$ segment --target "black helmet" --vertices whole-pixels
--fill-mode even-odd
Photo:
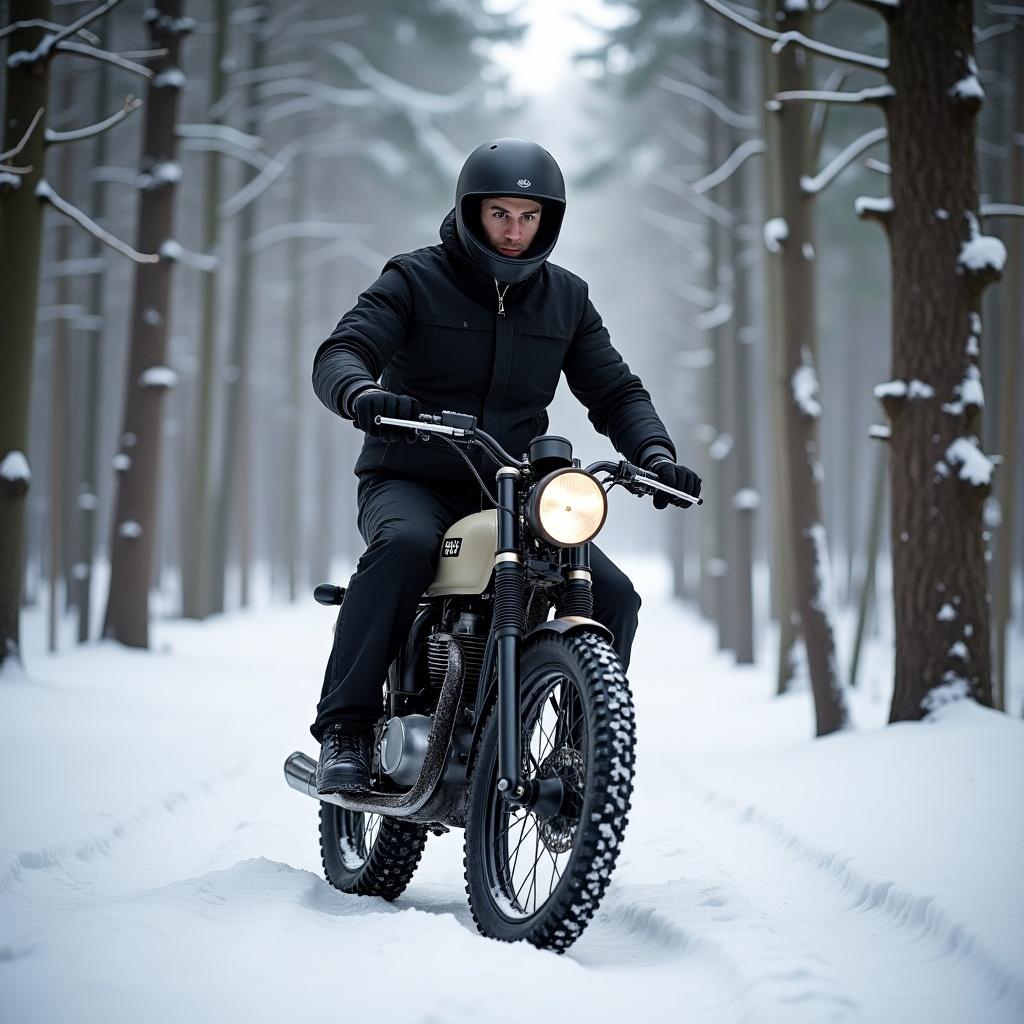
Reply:
[[[524,280],[540,267],[550,254],[557,240],[565,209],[565,189],[562,174],[553,157],[539,145],[524,139],[502,138],[481,145],[469,155],[457,179],[455,211],[458,235],[473,262],[489,276],[504,282],[515,283]],[[520,257],[504,257],[489,245],[480,222],[480,202],[488,196],[521,196],[539,200],[543,207],[539,230],[529,249]]]

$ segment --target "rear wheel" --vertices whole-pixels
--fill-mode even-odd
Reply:
[[[524,651],[521,661],[523,741],[523,773],[526,780],[558,777],[571,798],[560,814],[545,817],[509,805],[497,791],[498,718],[496,710],[486,725],[472,777],[467,818],[465,856],[467,889],[475,922],[483,934],[506,941],[526,940],[540,947],[564,951],[578,938],[598,907],[610,877],[627,822],[632,785],[634,742],[634,715],[629,687],[617,656],[606,642],[591,634],[541,637]]]
[[[420,860],[428,836],[425,826],[379,815],[349,810],[328,802],[320,802],[320,847],[325,877],[330,884],[346,893],[376,896],[389,900],[395,900],[408,885]]]

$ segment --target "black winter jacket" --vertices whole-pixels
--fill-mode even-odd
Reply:
[[[394,257],[318,349],[313,362],[313,387],[318,397],[329,410],[350,417],[347,399],[378,380],[384,389],[418,398],[425,412],[454,411],[475,414],[481,426],[513,454],[525,453],[530,440],[548,429],[547,409],[563,371],[574,395],[587,407],[591,421],[632,462],[659,449],[675,456],[668,434],[641,382],[616,351],[589,297],[586,282],[550,262],[504,294],[505,316],[499,316],[496,284],[471,262],[457,236],[453,210],[440,226],[442,243]],[[437,483],[470,483],[469,469],[448,444],[436,439],[423,443],[389,442],[367,435],[354,471],[359,475],[379,471]]]

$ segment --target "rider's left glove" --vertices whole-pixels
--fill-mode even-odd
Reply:
[[[702,479],[692,470],[685,466],[673,463],[666,455],[656,454],[645,460],[643,468],[655,474],[662,484],[684,492],[696,498],[700,496]],[[662,509],[671,504],[678,507],[691,508],[692,502],[682,500],[658,491],[654,496],[653,503],[656,508]]]
[[[418,417],[421,407],[418,400],[410,396],[397,394],[380,389],[368,389],[358,394],[353,401],[352,411],[356,426],[369,434],[388,440],[399,440],[403,434],[402,429],[378,424],[374,421],[377,416],[408,420],[414,420]]]

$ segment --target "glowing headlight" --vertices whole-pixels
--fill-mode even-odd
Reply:
[[[529,499],[527,514],[530,524],[541,537],[550,543],[562,547],[580,545],[592,539],[603,526],[607,510],[607,500],[604,491],[596,478],[581,469],[558,469],[542,479],[535,487]]]

